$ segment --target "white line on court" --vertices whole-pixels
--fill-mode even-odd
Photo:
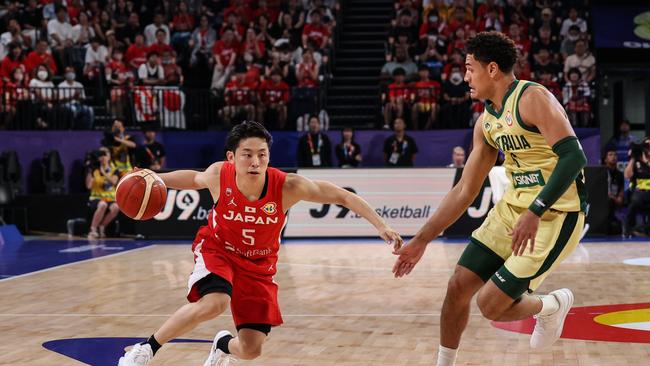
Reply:
[[[106,258],[110,258],[125,254],[143,250],[146,249],[157,246],[156,243],[148,246],[126,250],[121,252],[110,254],[104,256],[92,258],[87,259],[64,264],[52,267],[47,268],[40,270],[27,273],[6,278],[0,278],[0,282],[4,282],[15,279],[30,276],[36,274],[53,270],[83,263],[96,261],[101,260]]]

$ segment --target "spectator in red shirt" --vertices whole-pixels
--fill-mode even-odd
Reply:
[[[7,127],[11,127],[18,111],[30,107],[29,101],[30,95],[28,84],[28,78],[22,67],[13,69],[4,85],[0,86],[0,90],[4,93],[4,105],[0,107],[0,108],[4,107],[4,111],[8,113],[8,117],[5,122]],[[4,81],[0,80],[0,84]]]
[[[138,70],[139,66],[146,62],[147,58],[148,47],[145,44],[145,40],[143,34],[139,34],[135,36],[135,42],[129,46],[126,52],[125,56],[125,60],[128,66],[133,69]]]
[[[480,19],[478,25],[478,32],[489,31],[493,31],[502,32],[504,28],[503,22],[499,17],[496,7],[491,7],[487,12],[486,16]]]
[[[522,80],[531,80],[532,78],[531,68],[527,57],[519,57],[516,64],[514,66],[514,73],[516,78]]]
[[[429,12],[428,16],[425,20],[421,25],[419,29],[419,39],[424,40],[430,35],[436,35],[445,39],[448,34],[448,28],[447,24],[439,15],[438,11],[434,9]]]
[[[449,32],[453,33],[459,28],[464,28],[465,32],[470,33],[476,30],[476,26],[472,21],[467,18],[467,13],[464,7],[458,7],[452,12],[449,13],[454,15],[448,22],[449,26]]]
[[[167,35],[165,29],[158,29],[156,32],[156,42],[150,46],[148,51],[153,52],[151,51],[155,52],[161,56],[163,52],[167,51],[175,53],[173,48],[167,43]]]
[[[384,109],[384,127],[387,128],[394,118],[403,118],[404,109],[408,108],[408,104],[410,93],[408,86],[405,82],[406,78],[406,72],[403,68],[399,67],[393,71],[393,80],[395,81],[388,86],[388,95]]]
[[[502,7],[496,4],[496,0],[487,0],[477,8],[476,19],[478,23],[484,22],[488,17],[490,12],[494,11],[497,17],[499,23],[503,24],[504,20],[504,16]]]
[[[48,42],[45,40],[40,40],[37,44],[35,50],[29,53],[25,61],[26,68],[28,73],[32,74],[33,70],[44,63],[47,66],[48,70],[56,74],[57,70],[56,64],[53,57],[48,51]]]
[[[224,116],[224,120],[227,126],[232,125],[231,121],[240,114],[244,113],[247,120],[255,120],[255,108],[253,102],[255,88],[246,82],[246,67],[240,63],[235,71],[235,77],[226,85],[225,92],[225,101],[226,105],[223,110]]]
[[[444,82],[448,78],[450,74],[452,69],[456,66],[460,68],[463,75],[464,75],[466,70],[465,68],[464,57],[460,49],[454,49],[450,59],[448,63],[443,67],[441,78]]]
[[[302,60],[296,67],[295,75],[298,82],[298,87],[303,88],[313,88],[318,86],[318,82],[319,68],[317,64],[314,60],[313,55],[311,51],[307,50],[302,56]]]
[[[268,122],[267,116],[267,112],[272,112],[275,114],[277,123],[273,124],[273,127],[276,127],[281,130],[285,127],[287,119],[287,106],[289,102],[289,87],[282,79],[282,74],[280,70],[276,68],[271,70],[271,79],[267,79],[262,82],[258,91],[260,98],[258,105],[258,120],[262,123]]]
[[[252,10],[249,5],[245,4],[243,0],[234,0],[232,5],[224,10],[224,17],[228,17],[230,14],[234,14],[240,19],[239,22],[245,24],[243,25],[248,25],[253,19],[253,14]]]
[[[278,19],[279,11],[277,8],[269,8],[266,0],[259,0],[257,9],[255,9],[254,14],[254,19],[258,19],[262,16],[265,16],[270,23],[274,23]]]
[[[183,76],[181,68],[177,65],[175,57],[172,50],[167,50],[162,52],[161,64],[163,68],[165,83],[165,85],[170,86],[179,86],[183,84]]]
[[[429,68],[425,65],[420,65],[418,69],[419,81],[412,84],[411,93],[411,100],[413,104],[411,112],[412,125],[414,130],[419,130],[419,125],[420,115],[426,115],[426,123],[424,129],[431,129],[437,119],[439,108],[439,99],[441,86],[439,82],[429,79]]]
[[[182,54],[181,50],[187,50],[187,43],[190,38],[195,25],[194,17],[188,12],[188,6],[186,1],[181,1],[178,5],[178,13],[174,15],[170,28],[172,32],[171,45]]]
[[[511,24],[509,27],[509,36],[514,42],[516,46],[519,51],[519,56],[521,57],[528,58],[531,45],[530,40],[523,36],[522,35],[520,26],[517,24]]]
[[[238,57],[239,46],[234,37],[234,33],[232,29],[227,29],[223,34],[222,39],[214,43],[212,51],[215,65],[213,74],[211,88],[219,90],[223,90],[226,82],[229,79],[233,72],[235,63]]]
[[[557,100],[561,103],[563,102],[563,98],[562,89],[557,81],[556,75],[551,73],[550,69],[544,68],[539,73],[535,73],[540,76],[535,80],[545,87],[555,96]]]
[[[307,44],[308,40],[312,40],[315,44],[319,50],[325,49],[328,45],[330,33],[326,26],[322,24],[322,16],[320,11],[313,11],[311,14],[311,23],[306,25],[303,30],[302,37],[302,42],[303,48],[307,49]]]
[[[25,61],[26,63],[25,57],[23,53],[21,45],[17,43],[10,43],[8,46],[9,53],[7,55],[0,64],[0,79],[7,81],[9,80],[12,73],[15,69],[20,68],[25,74],[26,70]]]
[[[122,50],[118,49],[113,49],[110,61],[106,63],[104,72],[106,77],[107,83],[110,88],[111,114],[119,119],[124,117],[127,106],[127,102],[126,98],[127,92],[126,88],[132,85],[134,78],[134,74],[130,71],[128,66],[124,63]]]
[[[454,50],[463,50],[465,49],[466,37],[466,33],[464,29],[462,28],[458,28],[454,31],[454,35],[452,39],[449,43],[448,45],[447,52],[448,54],[452,54]]]

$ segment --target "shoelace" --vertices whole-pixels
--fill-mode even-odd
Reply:
[[[217,362],[215,366],[229,366],[235,364],[237,361],[237,359],[229,355],[225,355],[224,357],[219,357],[221,358],[217,359]]]

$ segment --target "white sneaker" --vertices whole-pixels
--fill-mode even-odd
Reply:
[[[204,362],[203,366],[227,366],[232,365],[238,361],[231,355],[224,352],[217,347],[218,342],[222,337],[227,336],[232,336],[231,332],[223,330],[217,333],[214,339],[211,350],[209,356],[205,362]]]
[[[140,345],[142,344],[137,344],[132,347],[132,349],[125,353],[125,355],[119,359],[118,366],[146,366],[150,361],[153,357],[153,352],[149,344]]]
[[[534,349],[540,349],[552,346],[561,335],[566,317],[569,312],[574,301],[574,296],[570,289],[565,288],[553,291],[548,294],[555,297],[559,304],[559,309],[555,313],[548,315],[535,315],[537,321],[530,340],[530,346]]]

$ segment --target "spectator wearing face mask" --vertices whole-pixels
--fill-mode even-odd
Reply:
[[[51,80],[51,74],[49,69],[44,64],[35,69],[34,76],[30,81],[29,85],[33,100],[35,104],[36,114],[36,127],[40,129],[46,129],[54,118],[54,108],[55,94],[54,85]]]
[[[575,53],[575,47],[577,42],[580,38],[580,29],[577,25],[573,25],[569,28],[568,33],[562,42],[560,48],[560,52],[564,60],[570,55]]]
[[[443,99],[446,103],[442,108],[442,128],[467,128],[471,113],[470,106],[470,90],[468,85],[463,79],[460,67],[454,66],[451,70],[449,78],[444,82],[442,87],[443,93]]]
[[[83,103],[86,98],[83,85],[77,81],[75,81],[76,75],[75,71],[73,67],[66,67],[64,77],[65,75],[65,80],[58,85],[58,99],[62,106],[68,110],[72,116],[72,128],[77,129],[92,129],[94,120],[94,112],[92,108],[83,104]]]

